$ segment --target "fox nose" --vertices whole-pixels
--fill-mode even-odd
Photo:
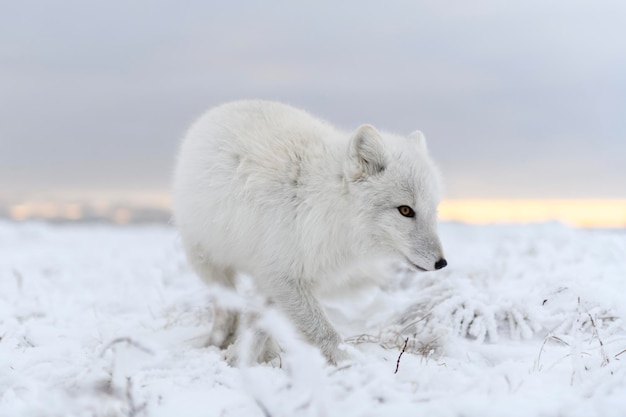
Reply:
[[[444,268],[446,265],[447,267],[447,262],[444,258],[440,258],[435,264],[435,269],[438,270]]]

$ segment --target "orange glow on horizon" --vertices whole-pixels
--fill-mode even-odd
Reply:
[[[456,221],[474,224],[507,223],[530,223],[552,221],[558,221],[578,227],[615,228],[626,228],[626,199],[461,199],[449,199],[442,202],[439,208],[439,218],[444,221]],[[107,218],[115,223],[122,224],[142,219],[136,209],[149,209],[169,213],[169,201],[164,198],[151,198],[149,199],[137,199],[131,204],[116,204],[95,200],[91,203],[34,201],[9,206],[7,214],[13,219],[19,221],[31,219],[68,220],[79,220],[94,215],[100,218]]]
[[[457,221],[479,224],[500,223],[527,223],[551,221],[561,221],[567,224],[580,227],[621,228],[626,227],[626,199],[615,200],[607,199],[566,199],[550,200],[528,199],[460,199],[456,200],[444,200],[439,207],[440,220]]]

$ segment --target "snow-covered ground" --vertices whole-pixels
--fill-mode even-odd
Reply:
[[[211,325],[213,292],[190,272],[173,229],[163,226],[54,225],[0,222],[0,416],[397,416],[626,416],[626,231],[577,230],[556,224],[517,226],[477,226],[442,224],[442,237],[450,267],[435,273],[412,274],[397,269],[385,287],[365,289],[349,300],[332,299],[327,309],[345,338],[352,360],[337,367],[325,365],[316,350],[301,342],[276,312],[259,309],[260,301],[253,296],[233,297],[228,302],[255,314],[256,324],[279,338],[284,350],[279,362],[234,368],[227,365],[219,349],[204,346]]]

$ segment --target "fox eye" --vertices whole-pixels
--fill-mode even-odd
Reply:
[[[398,210],[402,216],[408,217],[411,218],[415,217],[415,213],[413,209],[411,207],[407,206],[403,205],[405,206],[400,206],[399,205]]]

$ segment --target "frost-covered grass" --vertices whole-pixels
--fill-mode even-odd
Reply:
[[[204,346],[211,325],[213,293],[189,271],[173,229],[163,226],[141,226],[52,225],[0,222],[0,416],[317,416],[626,416],[626,231],[592,231],[571,229],[555,224],[492,227],[444,224],[441,231],[450,267],[436,273],[411,274],[398,268],[384,288],[367,288],[350,299],[328,299],[328,312],[345,338],[352,360],[337,367],[326,366],[317,351],[299,340],[280,314],[263,308],[262,300],[252,296],[231,296],[225,303],[243,308],[250,323],[277,336],[284,350],[279,362],[230,368],[217,348]]]

